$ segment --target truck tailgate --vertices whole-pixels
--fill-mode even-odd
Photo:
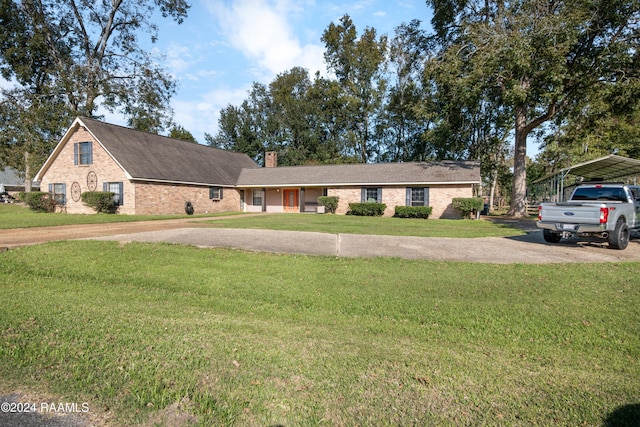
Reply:
[[[540,212],[542,221],[547,222],[578,224],[599,224],[600,220],[600,209],[607,205],[600,203],[577,203],[565,202],[567,203],[547,204],[543,204]]]

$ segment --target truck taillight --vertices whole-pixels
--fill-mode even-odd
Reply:
[[[542,221],[542,207],[540,204],[538,207],[538,220],[541,221]]]
[[[605,207],[601,207],[603,208],[600,208],[600,216],[599,220],[600,224],[606,224],[608,220],[609,210],[609,209]]]

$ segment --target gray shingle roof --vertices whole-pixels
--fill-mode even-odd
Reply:
[[[478,161],[436,161],[432,162],[357,164],[307,166],[243,169],[237,182],[238,186],[256,187],[285,186],[366,185],[461,183],[480,183],[480,165]]]
[[[18,171],[12,168],[7,166],[8,167],[0,167],[0,182],[6,186],[24,186],[24,179],[20,177]]]
[[[191,184],[249,187],[366,185],[447,184],[471,184],[480,182],[480,165],[478,161],[450,161],[362,164],[349,164],[261,168],[247,155],[135,130],[82,117],[75,120],[75,126],[83,125],[110,154],[132,180],[155,181]],[[74,131],[73,125],[35,177],[39,180],[50,166],[65,141]]]
[[[177,183],[191,183],[230,186],[235,185],[241,170],[245,168],[257,168],[256,163],[245,154],[242,154],[135,130],[86,118],[79,119],[85,126],[134,180],[150,180]]]

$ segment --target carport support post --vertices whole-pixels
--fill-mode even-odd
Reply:
[[[564,184],[565,178],[569,173],[571,169],[567,169],[566,172],[561,172],[560,175],[560,187],[561,191],[560,196],[560,200],[558,200],[562,202],[566,201],[565,199],[564,188]]]

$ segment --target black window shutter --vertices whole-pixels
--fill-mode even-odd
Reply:
[[[214,187],[209,187],[209,199],[214,199]]]
[[[51,195],[53,192],[53,184],[51,183],[49,183],[48,187],[48,191]]]
[[[366,201],[366,188],[362,187],[364,188],[361,188],[361,203],[365,203]]]
[[[406,190],[406,201],[405,206],[411,206],[412,202],[412,189],[411,187],[407,187]]]
[[[119,205],[123,205],[124,201],[123,186],[123,182],[119,182]]]
[[[219,198],[222,199],[223,199],[223,189],[221,186],[219,189]]]
[[[377,190],[377,203],[382,203],[382,187],[378,187]]]
[[[108,191],[108,184],[107,182],[103,182],[103,191],[106,192]]]
[[[87,143],[89,150],[88,160],[88,164],[93,164],[93,157],[92,142]]]
[[[78,153],[79,143],[74,143],[74,165],[78,165]]]
[[[63,183],[62,186],[62,205],[66,205],[66,183]]]
[[[429,189],[428,187],[424,187],[424,206],[429,206]]]

